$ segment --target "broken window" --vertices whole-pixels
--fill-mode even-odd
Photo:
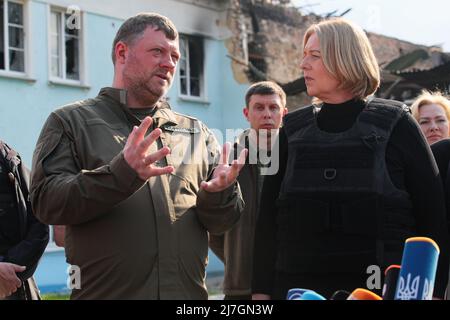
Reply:
[[[59,78],[65,80],[71,80],[80,81],[80,42],[81,40],[80,31],[77,24],[66,23],[72,19],[70,15],[57,9],[51,9],[50,34],[50,57],[51,65],[50,70],[52,78]]]
[[[181,95],[192,97],[202,97],[204,93],[203,86],[203,70],[204,60],[203,39],[199,37],[186,36],[184,35],[180,37],[180,49],[181,57],[179,63],[179,68],[180,90]]]
[[[0,0],[0,70],[19,72],[25,72],[25,56],[24,23],[24,19],[23,4],[19,2],[14,1]]]

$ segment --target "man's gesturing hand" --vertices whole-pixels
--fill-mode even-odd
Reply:
[[[160,160],[170,153],[168,146],[148,155],[148,151],[151,146],[159,137],[162,131],[158,128],[154,130],[145,138],[145,134],[150,127],[153,121],[151,117],[146,117],[139,127],[134,127],[129,136],[123,151],[125,160],[136,172],[142,180],[148,180],[150,177],[170,173],[175,169],[172,166],[158,167],[152,164]]]
[[[231,147],[230,143],[226,142],[228,143],[224,144],[219,165],[215,169],[211,180],[207,182],[203,181],[201,184],[201,188],[202,188],[209,192],[218,192],[222,191],[226,189],[235,183],[237,177],[240,171],[244,166],[247,155],[248,149],[243,149],[240,154],[238,159],[233,161],[230,166],[228,163],[228,159]]]

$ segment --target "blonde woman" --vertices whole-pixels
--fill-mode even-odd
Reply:
[[[309,94],[321,102],[300,109],[285,116],[283,128],[280,132],[280,170],[276,175],[265,177],[255,237],[255,251],[253,277],[253,299],[285,299],[289,288],[308,288],[328,297],[338,290],[351,291],[356,288],[367,288],[368,266],[377,265],[383,270],[391,264],[400,264],[405,240],[411,236],[426,235],[434,239],[441,247],[440,263],[434,295],[442,298],[447,283],[448,261],[448,236],[445,226],[445,212],[443,192],[429,147],[415,121],[403,104],[392,100],[376,99],[372,97],[380,82],[380,71],[368,39],[362,29],[343,19],[333,19],[310,26],[304,37],[302,69]]]
[[[416,99],[412,106],[412,112],[414,117],[418,122],[427,140],[430,145],[444,139],[448,138],[450,133],[449,129],[450,111],[450,101],[440,92],[433,92],[423,91],[421,95]]]

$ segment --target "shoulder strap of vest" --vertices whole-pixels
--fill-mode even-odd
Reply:
[[[288,113],[284,118],[284,122],[283,127],[285,131],[288,136],[294,132],[299,130],[314,122],[315,114],[315,105],[308,105],[310,106],[303,107],[291,113]]]
[[[403,115],[410,112],[409,107],[402,103],[397,101],[381,99],[377,98],[372,98],[367,104],[360,116],[359,121],[366,124],[363,128],[372,132],[374,127],[382,134],[387,138],[389,137],[392,131],[397,123]]]

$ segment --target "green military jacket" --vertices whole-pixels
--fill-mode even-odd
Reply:
[[[31,201],[37,217],[45,223],[55,225],[67,225],[65,244],[67,262],[80,268],[80,288],[72,290],[72,299],[206,299],[205,268],[208,261],[208,232],[215,234],[223,233],[237,222],[243,205],[238,184],[218,193],[210,193],[199,189],[201,181],[208,179],[218,159],[220,147],[215,138],[205,125],[196,119],[173,112],[165,102],[159,104],[153,118],[155,126],[162,129],[162,134],[149,152],[153,152],[166,145],[173,151],[157,165],[174,165],[174,173],[151,178],[147,181],[142,181],[124,159],[122,151],[133,126],[137,126],[141,123],[126,107],[126,90],[103,88],[96,98],[75,103],[54,111],[47,120],[39,137],[33,158],[33,169],[31,189]],[[75,286],[77,277],[73,277]]]

